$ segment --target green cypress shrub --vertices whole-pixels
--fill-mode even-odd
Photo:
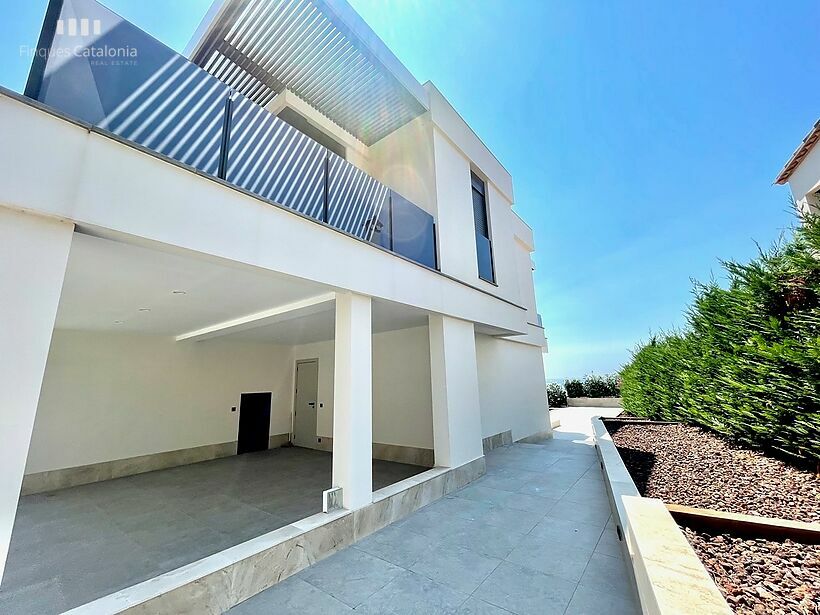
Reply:
[[[584,396],[584,388],[583,383],[579,380],[575,379],[565,380],[565,389],[568,397],[575,398]]]
[[[611,374],[601,375],[589,374],[584,379],[582,384],[583,396],[592,398],[615,397],[619,396],[619,383],[617,375]]]
[[[567,406],[567,393],[562,385],[555,383],[547,383],[547,395],[549,408],[559,408]]]
[[[820,462],[820,221],[814,217],[795,230],[793,238],[759,254],[751,263],[722,262],[730,281],[725,289],[714,282],[694,285],[694,300],[687,312],[688,325],[684,331],[658,335],[635,350],[631,361],[621,372],[621,390],[624,407],[632,414],[663,420],[680,420],[700,425],[747,445],[802,460]]]

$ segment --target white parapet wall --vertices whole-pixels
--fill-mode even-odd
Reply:
[[[661,500],[641,497],[606,428],[600,417],[592,417],[592,426],[597,450],[624,555],[628,558],[644,615],[730,615],[730,609],[698,557]]]
[[[567,398],[567,407],[582,407],[605,408],[618,408],[622,407],[622,401],[620,397],[605,397],[601,398],[583,397],[579,397],[575,398]]]

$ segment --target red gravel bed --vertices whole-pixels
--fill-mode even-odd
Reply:
[[[735,446],[705,430],[687,425],[642,425],[617,423],[608,425],[609,432],[642,496],[662,499],[664,502],[731,512],[809,522],[820,522],[820,478],[814,473],[798,469],[762,453]]]
[[[683,531],[734,612],[743,615],[780,615],[787,614],[820,615],[820,545],[805,545],[788,540],[776,541],[761,539],[743,539],[726,534],[712,535],[683,527]]]

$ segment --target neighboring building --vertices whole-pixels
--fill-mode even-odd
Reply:
[[[798,148],[792,155],[777,177],[774,183],[782,185],[788,183],[799,212],[803,215],[809,212],[816,214],[820,213],[820,148],[816,147],[820,137],[820,120],[818,120]]]
[[[344,0],[217,0],[195,35],[185,59],[93,0],[51,0],[25,95],[0,91],[0,318],[2,334],[0,429],[0,571],[5,561],[20,491],[32,493],[285,444],[333,452],[333,479],[346,509],[372,505],[371,458],[456,469],[482,459],[485,445],[550,435],[542,355],[547,348],[533,290],[533,232],[513,210],[512,177],[432,83],[419,84]]]

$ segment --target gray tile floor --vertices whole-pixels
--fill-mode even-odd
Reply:
[[[0,614],[45,615],[64,611],[175,568],[321,511],[321,493],[331,485],[331,454],[299,448],[286,448],[227,458],[21,498],[18,509],[7,567],[0,591]],[[374,490],[425,470],[420,467],[374,460]]]
[[[338,613],[349,612],[404,614],[559,614],[632,615],[640,612],[627,575],[595,453],[584,433],[563,432],[543,444],[517,444],[487,454],[487,474],[476,482],[311,567],[232,609],[230,615]]]

